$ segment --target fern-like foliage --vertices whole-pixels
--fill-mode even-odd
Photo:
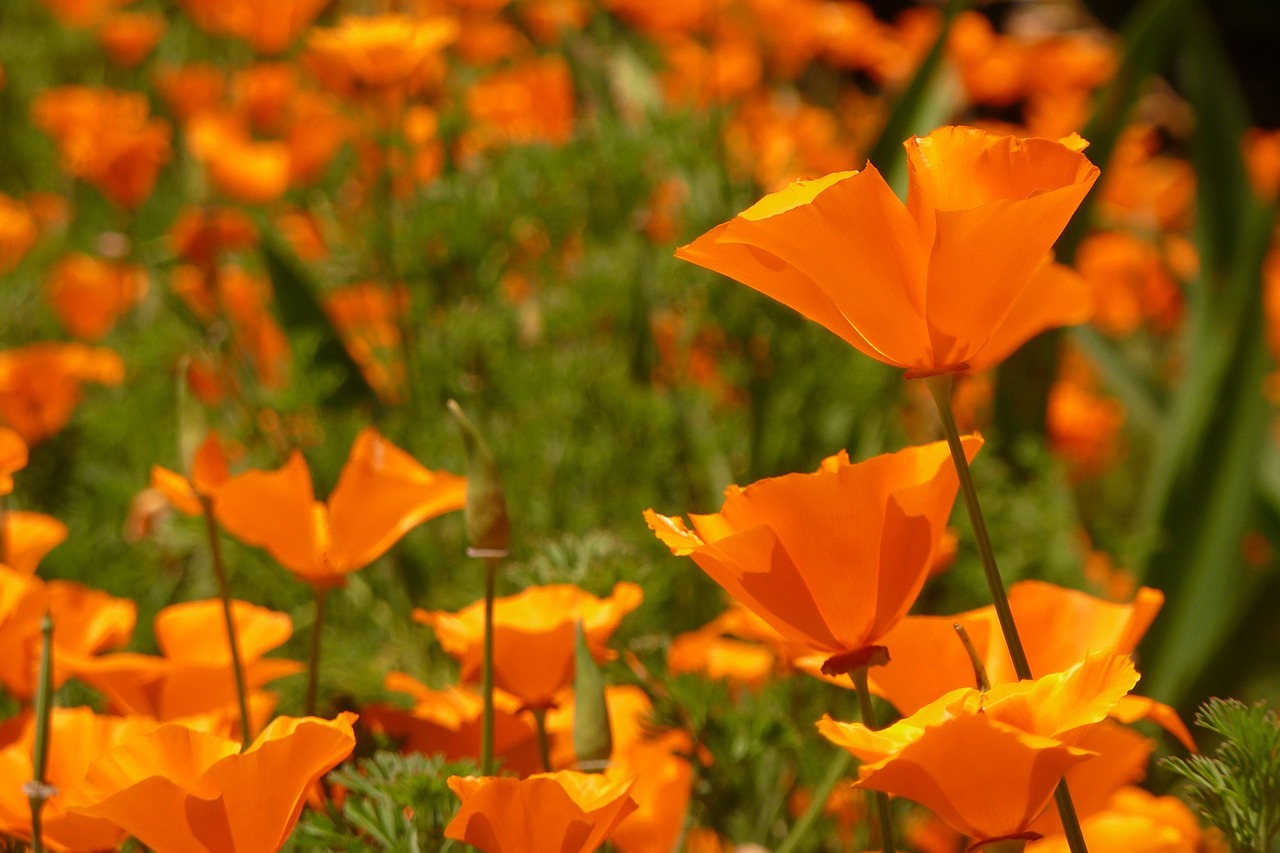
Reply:
[[[438,757],[381,751],[354,764],[346,764],[327,777],[327,783],[345,788],[341,811],[331,806],[324,812],[309,812],[295,829],[285,850],[353,853],[372,850],[394,853],[428,853],[452,845],[443,838],[444,827],[458,809],[458,800],[445,784],[448,776],[474,774],[473,764],[446,764]]]
[[[1263,704],[1248,706],[1234,699],[1211,698],[1198,710],[1196,724],[1221,736],[1224,740],[1213,756],[1195,755],[1187,759],[1165,758],[1162,765],[1189,780],[1188,795],[1199,807],[1206,820],[1225,834],[1234,853],[1268,853],[1280,829],[1280,719]]]

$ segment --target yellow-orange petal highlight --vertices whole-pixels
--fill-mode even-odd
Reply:
[[[556,773],[535,775],[523,780],[493,777],[449,777],[448,786],[462,801],[461,809],[445,829],[446,837],[470,844],[487,853],[586,853],[601,846],[624,817],[637,807],[629,795],[634,780],[619,780],[600,775],[561,771]]]
[[[845,454],[830,459],[814,474],[794,474],[763,480],[745,488],[729,487],[722,511],[713,515],[691,515],[692,531],[680,519],[669,519],[650,510],[644,515],[652,530],[678,554],[687,554],[722,587],[786,639],[828,659],[824,667],[838,674],[848,671],[907,613],[926,579],[950,512],[958,484],[945,443],[937,442],[851,464]],[[971,459],[983,444],[980,436],[963,438],[966,453]]]
[[[242,754],[237,741],[168,723],[111,751],[89,765],[81,792],[66,804],[73,812],[108,819],[154,849],[182,853],[215,850],[274,851],[282,845],[298,819],[309,789],[322,775],[348,756],[354,747],[353,714],[345,712],[332,721],[315,718],[276,718]]]
[[[874,167],[794,184],[765,198],[735,218],[676,251],[677,256],[739,280],[821,324],[869,356],[917,375],[981,369],[995,364],[1033,334],[1049,327],[1082,321],[1091,310],[1087,290],[1077,278],[1045,263],[1052,245],[1099,174],[1081,152],[1054,140],[1002,136],[967,127],[944,127],[906,142],[909,184],[907,204],[900,203]]]

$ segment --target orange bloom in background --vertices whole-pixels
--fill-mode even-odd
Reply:
[[[82,384],[88,382],[118,386],[124,377],[124,363],[111,349],[90,347],[79,343],[39,342],[15,349],[0,351],[0,418],[21,435],[29,445],[34,445],[60,431],[68,422],[75,407],[80,401]]]
[[[401,320],[409,309],[410,295],[408,288],[401,284],[385,287],[375,282],[359,282],[328,293],[323,297],[323,307],[333,326],[342,338],[345,348],[359,367],[364,378],[383,401],[392,404],[402,402],[405,395],[405,368],[402,356]]]
[[[572,77],[567,63],[560,57],[548,56],[525,62],[513,68],[491,73],[470,88],[466,96],[466,109],[472,125],[464,142],[464,148],[471,151],[503,144],[521,145],[538,143],[563,144],[572,137],[575,120],[574,95]]]
[[[708,46],[691,37],[679,37],[666,40],[661,44],[665,68],[661,76],[664,97],[671,104],[685,104],[704,108],[713,104],[732,103],[757,90],[763,75],[762,61],[757,46],[741,35],[724,34]]]
[[[723,680],[755,690],[759,689],[772,674],[777,664],[776,656],[768,647],[726,636],[718,618],[702,628],[673,637],[667,656],[667,669],[671,674],[696,673],[713,680]]]
[[[204,267],[212,265],[221,256],[252,247],[257,244],[258,234],[253,222],[243,211],[228,207],[187,206],[179,213],[169,231],[169,241],[175,253],[185,261]]]
[[[211,850],[270,853],[282,846],[299,817],[308,792],[318,779],[348,756],[356,745],[352,728],[355,714],[343,713],[331,721],[312,717],[275,719],[242,754],[239,741],[173,724],[164,725],[115,749],[90,764],[81,787],[64,805],[75,813],[108,819],[153,850],[200,853]]]
[[[195,63],[175,68],[163,68],[155,74],[156,88],[171,113],[181,121],[185,121],[220,104],[226,87],[224,72],[215,65]]]
[[[12,493],[14,486],[12,474],[26,467],[28,460],[28,448],[26,443],[19,434],[11,429],[0,427],[0,495],[6,495]],[[6,528],[3,539],[7,552],[9,543],[8,531]],[[6,552],[6,561],[9,556]]]
[[[162,493],[170,505],[187,515],[199,515],[203,513],[200,497],[214,498],[218,488],[230,479],[228,463],[220,437],[215,431],[210,430],[193,455],[189,477],[158,465],[151,468],[151,485]]]
[[[126,836],[125,831],[107,820],[69,812],[62,805],[70,798],[75,798],[85,778],[85,773],[91,763],[114,748],[155,728],[156,724],[149,720],[96,715],[91,709],[54,707],[51,711],[48,761],[45,778],[58,792],[46,801],[42,815],[42,838],[47,848],[58,851],[92,851],[117,849]],[[0,786],[0,831],[29,842],[31,837],[30,804],[17,781],[35,778],[32,760],[35,732],[34,719],[28,716],[17,739],[0,750],[0,777],[15,783]]]
[[[765,479],[745,488],[730,486],[723,508],[716,515],[690,515],[693,531],[679,518],[667,518],[647,509],[645,517],[651,529],[678,555],[687,555],[734,597],[787,639],[824,658],[821,669],[834,677],[872,663],[884,656],[883,637],[909,610],[925,581],[959,486],[945,442],[937,442],[851,464],[845,453],[826,459],[817,472]],[[969,459],[981,448],[982,439],[973,435],[963,440]]]
[[[1108,231],[1092,233],[1081,242],[1075,260],[1076,269],[1089,285],[1093,293],[1095,308],[1091,323],[1113,338],[1131,334],[1144,324],[1149,324],[1156,332],[1167,334],[1176,330],[1185,309],[1180,287],[1171,274],[1159,247],[1128,231]]]
[[[1274,201],[1280,193],[1280,129],[1267,131],[1255,128],[1246,132],[1243,142],[1243,150],[1252,186],[1256,194],[1262,199]]]
[[[1121,134],[1108,166],[1108,173],[1100,188],[1098,208],[1101,218],[1142,231],[1183,230],[1189,225],[1196,188],[1196,174],[1187,160],[1161,153],[1163,144],[1159,130],[1152,125],[1134,124]]]
[[[388,705],[368,705],[361,710],[361,723],[373,730],[399,740],[403,750],[428,755],[440,753],[449,761],[477,759],[481,753],[483,698],[479,693],[464,686],[451,686],[435,691],[403,673],[394,672],[387,675],[384,685],[387,690],[410,695],[414,703],[412,709],[404,710]],[[495,716],[494,753],[504,769],[523,776],[542,770],[536,730],[531,720],[518,714],[521,701],[501,690],[495,692]]]
[[[274,472],[250,471],[236,476],[215,490],[215,514],[224,530],[247,544],[265,548],[278,562],[302,580],[317,587],[342,586],[347,575],[373,562],[413,527],[440,514],[464,507],[466,479],[446,472],[430,471],[384,438],[371,426],[359,433],[333,491],[325,504],[316,500],[307,463],[297,450],[285,465]]]
[[[1046,806],[1063,774],[1093,754],[1076,746],[1086,727],[1104,719],[1111,707],[1135,685],[1139,677],[1126,655],[1092,655],[1067,671],[1029,681],[997,685],[985,693],[971,687],[954,691],[887,728],[876,732],[859,723],[839,723],[827,717],[818,723],[819,732],[863,761],[855,786],[907,797],[933,810],[942,820],[976,841],[970,849],[998,839],[1040,837],[1028,827]]]
[[[450,777],[447,784],[462,801],[459,811],[446,828],[445,837],[468,843],[487,853],[587,853],[597,848],[607,839],[624,817],[637,807],[629,795],[634,781],[613,779],[603,775],[561,771],[556,773],[535,775],[523,780],[494,777]]]
[[[1124,407],[1117,401],[1097,393],[1090,387],[1091,383],[1080,382],[1070,377],[1063,377],[1056,381],[1050,391],[1046,420],[1046,425],[1051,449],[1066,460],[1073,482],[1102,474],[1117,457],[1117,439],[1125,421]]]
[[[205,113],[193,118],[188,124],[188,142],[193,155],[204,164],[215,188],[230,199],[251,204],[264,204],[276,200],[288,189],[290,176],[290,149],[284,142],[252,140],[246,128],[235,117],[212,113]]]
[[[460,27],[454,18],[442,16],[422,19],[400,14],[385,14],[376,16],[344,16],[336,27],[314,29],[308,38],[306,62],[325,88],[347,96],[393,92],[408,94],[433,85],[443,77],[446,69],[440,52],[458,38]]]
[[[1228,848],[1220,836],[1203,831],[1190,808],[1175,796],[1156,796],[1140,788],[1130,786],[1117,791],[1110,799],[1105,810],[1094,813],[1082,819],[1081,826],[1088,849],[1093,853],[1226,853]],[[1026,853],[1067,853],[1070,847],[1063,836],[1055,835],[1027,844]]]
[[[91,28],[113,9],[125,4],[129,0],[42,0],[43,3],[61,24],[73,28]]]
[[[518,698],[525,707],[539,709],[554,707],[554,694],[574,681],[575,625],[581,619],[585,637],[594,659],[602,662],[608,654],[605,644],[625,615],[639,607],[644,594],[635,583],[619,582],[608,598],[598,598],[572,585],[565,584],[528,587],[516,595],[499,598],[494,602],[494,676],[496,686]],[[432,627],[443,649],[461,663],[460,682],[474,681],[480,677],[483,662],[484,602],[479,601],[456,612],[414,610],[413,620]]]
[[[35,218],[27,205],[0,192],[0,274],[8,272],[15,268],[35,242],[39,234],[39,228]]]
[[[1020,139],[963,127],[944,127],[906,142],[909,184],[907,205],[900,203],[874,166],[799,183],[765,197],[743,213],[677,251],[677,256],[742,281],[829,329],[863,353],[915,376],[980,369],[997,364],[1030,337],[1047,328],[1085,321],[1092,311],[1087,289],[1073,272],[1051,261],[1051,247],[1098,176],[1098,170],[1080,153],[1078,137],[1069,144],[1043,139]]]
[[[221,25],[228,34],[244,39],[260,54],[276,55],[287,50],[297,37],[308,28],[330,0],[275,0],[265,3],[254,0],[220,0]]]
[[[585,0],[525,0],[516,10],[527,29],[537,41],[543,44],[552,44],[559,41],[565,31],[579,31],[586,26],[591,17],[592,9]]]
[[[73,337],[90,342],[99,340],[109,332],[119,318],[144,297],[148,288],[147,272],[139,265],[97,258],[81,253],[74,253],[64,257],[49,271],[45,286],[46,299],[52,306],[64,330]]]
[[[66,525],[57,519],[42,513],[18,510],[9,510],[4,513],[3,528],[7,565],[20,574],[28,577],[34,574],[40,561],[55,547],[67,539],[68,531]]]
[[[125,653],[65,660],[71,674],[102,692],[113,710],[164,722],[235,709],[236,691],[221,601],[214,599],[169,606],[158,613],[153,623],[160,656]],[[267,682],[303,671],[303,664],[291,660],[263,656],[284,643],[293,634],[290,616],[234,600],[232,605],[246,689],[254,694]],[[251,715],[260,726],[272,709],[266,697],[258,697],[251,704]]]
[[[166,27],[166,20],[160,14],[117,12],[107,17],[97,29],[97,37],[107,55],[114,64],[127,68],[136,66],[151,52],[164,34]]]

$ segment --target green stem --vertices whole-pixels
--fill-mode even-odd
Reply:
[[[213,506],[213,501],[208,495],[198,495],[205,520],[212,561],[222,607],[230,652],[241,723],[242,751],[252,742],[252,730],[237,631],[235,627],[229,581],[223,560]]]
[[[31,811],[32,853],[44,853],[42,833],[42,814],[44,803],[54,791],[45,781],[49,748],[49,734],[52,699],[52,638],[54,625],[51,615],[46,613],[41,622],[42,639],[35,708],[36,726],[33,756],[33,778],[26,788]]]
[[[550,744],[546,727],[546,708],[532,708],[531,712],[534,718],[538,739],[539,751],[544,772],[551,772]]]
[[[310,640],[310,651],[308,677],[305,699],[305,716],[314,716],[316,712],[322,634],[326,611],[326,605],[329,589],[317,585],[314,589],[315,601],[315,615]]]
[[[1016,673],[1020,680],[1030,680],[1033,676],[1012,613],[980,506],[965,452],[962,446],[951,405],[952,374],[931,376],[925,380],[937,406],[968,513],[996,614]],[[1087,849],[1066,781],[1062,779],[1055,790],[1055,798],[1070,853],[1087,853]]]
[[[811,799],[807,807],[781,844],[774,853],[792,853],[805,838],[820,815],[826,802],[835,786],[844,776],[852,762],[852,755],[846,751],[840,750],[835,753],[826,773],[818,785],[813,791]]]
[[[858,698],[863,724],[873,731],[879,729],[875,716],[868,684],[867,667],[862,666],[848,673],[854,683]],[[892,817],[887,794],[876,790],[875,794],[882,847],[882,853],[896,853]]]
[[[497,569],[501,562],[496,558],[485,558],[484,644],[482,681],[483,711],[481,766],[482,775],[492,775],[494,768],[494,639],[493,620]]]

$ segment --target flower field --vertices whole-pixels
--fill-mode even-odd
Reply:
[[[783,0],[14,0],[0,8],[0,850],[57,851],[594,851],[1270,853],[1280,849],[1280,432],[1280,128],[1273,67],[1255,57],[1280,23],[1268,4],[1141,0],[1137,3]]]

